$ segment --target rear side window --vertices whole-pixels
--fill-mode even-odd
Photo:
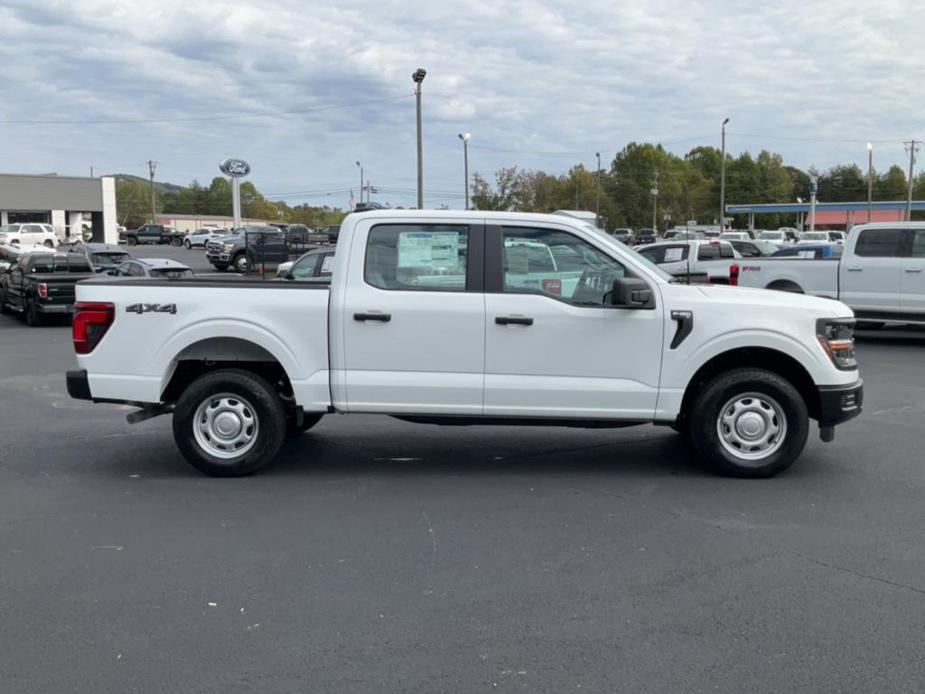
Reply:
[[[720,258],[720,249],[718,244],[707,244],[705,245],[701,245],[698,250],[698,260],[710,260]]]
[[[912,257],[925,257],[925,230],[915,230],[913,233],[913,239],[911,253]]]
[[[468,241],[468,227],[461,225],[399,225],[375,225],[370,231],[367,243],[364,274],[365,281],[376,288],[392,290],[465,291],[467,279],[466,272]]]
[[[901,253],[902,240],[903,232],[898,229],[868,229],[860,232],[856,245],[855,251],[856,255],[866,257],[899,257]]]

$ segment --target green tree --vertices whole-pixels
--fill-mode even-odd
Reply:
[[[884,175],[875,179],[874,184],[874,200],[904,200],[907,196],[907,181],[906,174],[902,167],[894,164]]]
[[[134,180],[116,180],[116,198],[117,218],[120,224],[130,228],[137,228],[149,220],[151,210],[150,203],[150,192],[148,186],[141,182]]]

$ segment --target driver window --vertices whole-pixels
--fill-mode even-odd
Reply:
[[[293,279],[304,279],[313,277],[315,274],[315,269],[321,254],[307,256],[295,264],[290,271]]]
[[[605,297],[612,289],[613,281],[627,275],[623,265],[585,241],[570,233],[556,230],[514,227],[503,227],[504,292],[541,294],[578,306],[601,306],[605,304]]]

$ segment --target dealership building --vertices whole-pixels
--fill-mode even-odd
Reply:
[[[79,237],[82,229],[87,228],[92,232],[92,239],[99,242],[116,243],[118,239],[116,209],[115,179],[111,177],[78,177],[51,175],[0,174],[0,224],[23,223],[43,223],[52,225],[59,238],[63,240],[73,237]]]

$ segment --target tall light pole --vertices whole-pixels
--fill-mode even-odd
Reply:
[[[600,180],[601,174],[601,160],[600,153],[596,151],[597,165],[597,192],[596,215],[596,225],[599,229],[601,226],[600,209],[601,189],[601,184]]]
[[[815,220],[817,196],[817,179],[814,175],[811,179],[810,198],[810,232],[815,232]]]
[[[721,179],[720,202],[720,213],[719,222],[721,232],[725,227],[725,170],[726,166],[725,149],[725,128],[730,119],[728,117],[723,120],[721,131]]]
[[[869,224],[872,220],[872,199],[873,177],[873,171],[872,158],[873,146],[869,141],[867,145],[869,157],[868,168],[868,185],[867,208],[867,221]]]
[[[656,235],[658,234],[657,221],[657,208],[659,188],[658,190],[659,170],[655,170],[653,187],[650,192],[653,196],[653,217],[652,228]]]
[[[364,179],[364,169],[360,161],[356,161],[356,164],[360,171],[360,179],[359,198],[359,202],[362,203],[363,201]]]
[[[464,148],[464,167],[465,189],[465,209],[469,211],[469,187],[468,164],[468,143],[471,138],[471,133],[461,133],[457,135],[461,141],[462,140]]]
[[[910,155],[908,179],[908,190],[906,216],[906,221],[911,221],[913,185],[913,175],[917,152],[921,144],[914,139],[913,139],[908,143],[904,143],[908,146]]]
[[[155,176],[156,162],[152,160],[148,161],[149,170],[151,209],[151,223],[154,224],[157,222],[156,213],[156,196],[154,180]]]
[[[422,131],[422,106],[421,95],[422,83],[426,75],[426,70],[422,68],[418,68],[412,75],[412,79],[415,84],[416,105],[417,117],[417,203],[418,209],[423,209],[424,205],[423,190],[423,154]]]

